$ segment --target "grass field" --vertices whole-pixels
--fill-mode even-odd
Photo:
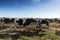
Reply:
[[[4,35],[2,36],[0,35],[0,40],[60,40],[60,28],[57,28],[56,23],[50,23],[50,25],[51,27],[50,28],[47,28],[47,26],[44,24],[44,25],[42,25],[42,29],[43,31],[40,31],[38,33],[34,32],[35,31],[35,28],[36,30],[40,28],[36,28],[37,25],[35,25],[33,27],[31,25],[28,27],[29,29],[27,29],[27,27],[24,30],[27,29],[27,32],[25,31],[21,35],[16,37],[16,36],[4,36]],[[9,28],[11,30],[11,29],[13,30],[13,29],[18,30],[18,29],[21,29],[21,32],[23,28],[22,27],[21,28],[19,27],[18,28],[14,28],[14,27],[9,27],[9,24],[7,28]],[[25,32],[27,33],[25,34]],[[6,29],[6,28],[5,28]],[[21,29],[22,28],[22,29]],[[0,30],[1,31],[1,30]]]

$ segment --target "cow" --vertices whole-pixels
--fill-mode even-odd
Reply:
[[[26,26],[33,22],[38,22],[36,21],[32,18],[27,18],[24,24],[22,25],[25,26]]]
[[[56,19],[55,17],[54,21],[57,23],[60,23],[60,19]]]
[[[49,19],[49,23],[50,23],[54,22],[54,19]]]
[[[42,25],[40,24],[46,24],[48,27],[46,28],[49,28],[49,23],[47,20],[44,19],[37,21],[39,26],[37,27],[40,28],[38,31],[35,32],[44,31],[43,29],[42,31]]]
[[[23,25],[23,19],[18,19],[20,20],[16,20],[16,23],[20,24],[18,25]]]
[[[8,18],[3,18],[2,22],[3,21],[5,23],[9,23],[10,21],[10,19]]]
[[[43,19],[39,24],[39,25],[43,24],[47,24],[45,25],[49,26],[49,22],[48,21]]]
[[[12,17],[9,21],[10,23],[14,23],[15,19],[13,18]]]
[[[0,20],[1,23],[3,21],[1,17]]]

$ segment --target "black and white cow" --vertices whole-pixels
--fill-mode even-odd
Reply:
[[[47,24],[45,25],[49,26],[49,22],[48,21],[43,19],[39,24],[39,25],[43,24]]]
[[[15,19],[16,18],[12,18],[9,20],[10,23],[14,23]]]
[[[24,24],[22,25],[25,26],[26,26],[33,22],[37,23],[35,22],[38,22],[34,20],[36,19],[31,18],[27,18]]]
[[[1,20],[5,23],[9,23],[10,21],[10,19],[8,18],[4,18]]]
[[[23,25],[23,19],[19,19],[15,21],[17,22],[16,23],[20,24],[18,25]]]

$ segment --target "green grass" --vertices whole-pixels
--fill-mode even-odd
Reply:
[[[42,27],[43,28],[47,30],[45,32],[41,32],[37,33],[40,35],[36,36],[35,35],[33,36],[29,36],[31,37],[25,36],[18,36],[20,37],[15,40],[60,40],[60,36],[57,36],[55,33],[56,31],[49,28],[50,29],[47,29],[47,25],[43,24]],[[34,29],[38,30],[37,29],[36,27],[39,25],[36,24],[32,25],[31,23],[29,26],[30,29],[29,32],[34,31],[33,28]],[[0,38],[0,40],[12,40],[12,38],[10,37],[6,37],[4,38]],[[52,27],[56,27],[56,23],[50,23],[51,28]],[[6,25],[7,28],[13,28],[14,25]],[[32,27],[33,29],[31,29]],[[27,25],[27,27],[28,27],[28,26]]]
[[[58,39],[59,40],[60,36],[55,35],[55,30],[48,30],[45,32],[39,32],[39,34],[46,34],[42,36],[30,36],[32,37],[25,36],[21,36],[16,40],[54,40]],[[9,37],[7,38],[1,39],[0,37],[0,40],[11,40],[13,39]]]

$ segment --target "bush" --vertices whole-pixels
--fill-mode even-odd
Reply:
[[[58,25],[54,22],[52,23],[50,23],[49,26],[52,27],[56,27]]]
[[[35,28],[39,25],[38,24],[33,22],[32,24],[31,22],[28,28]]]
[[[41,25],[43,29],[47,29],[49,27],[45,24],[41,24]]]
[[[29,40],[29,37],[23,36],[22,36],[17,39],[18,40]]]
[[[42,34],[46,34],[40,38],[42,39],[40,40],[55,40],[59,37],[58,36],[57,37],[52,29],[52,31],[50,30],[45,31],[47,32],[43,32],[40,34],[44,33]]]

